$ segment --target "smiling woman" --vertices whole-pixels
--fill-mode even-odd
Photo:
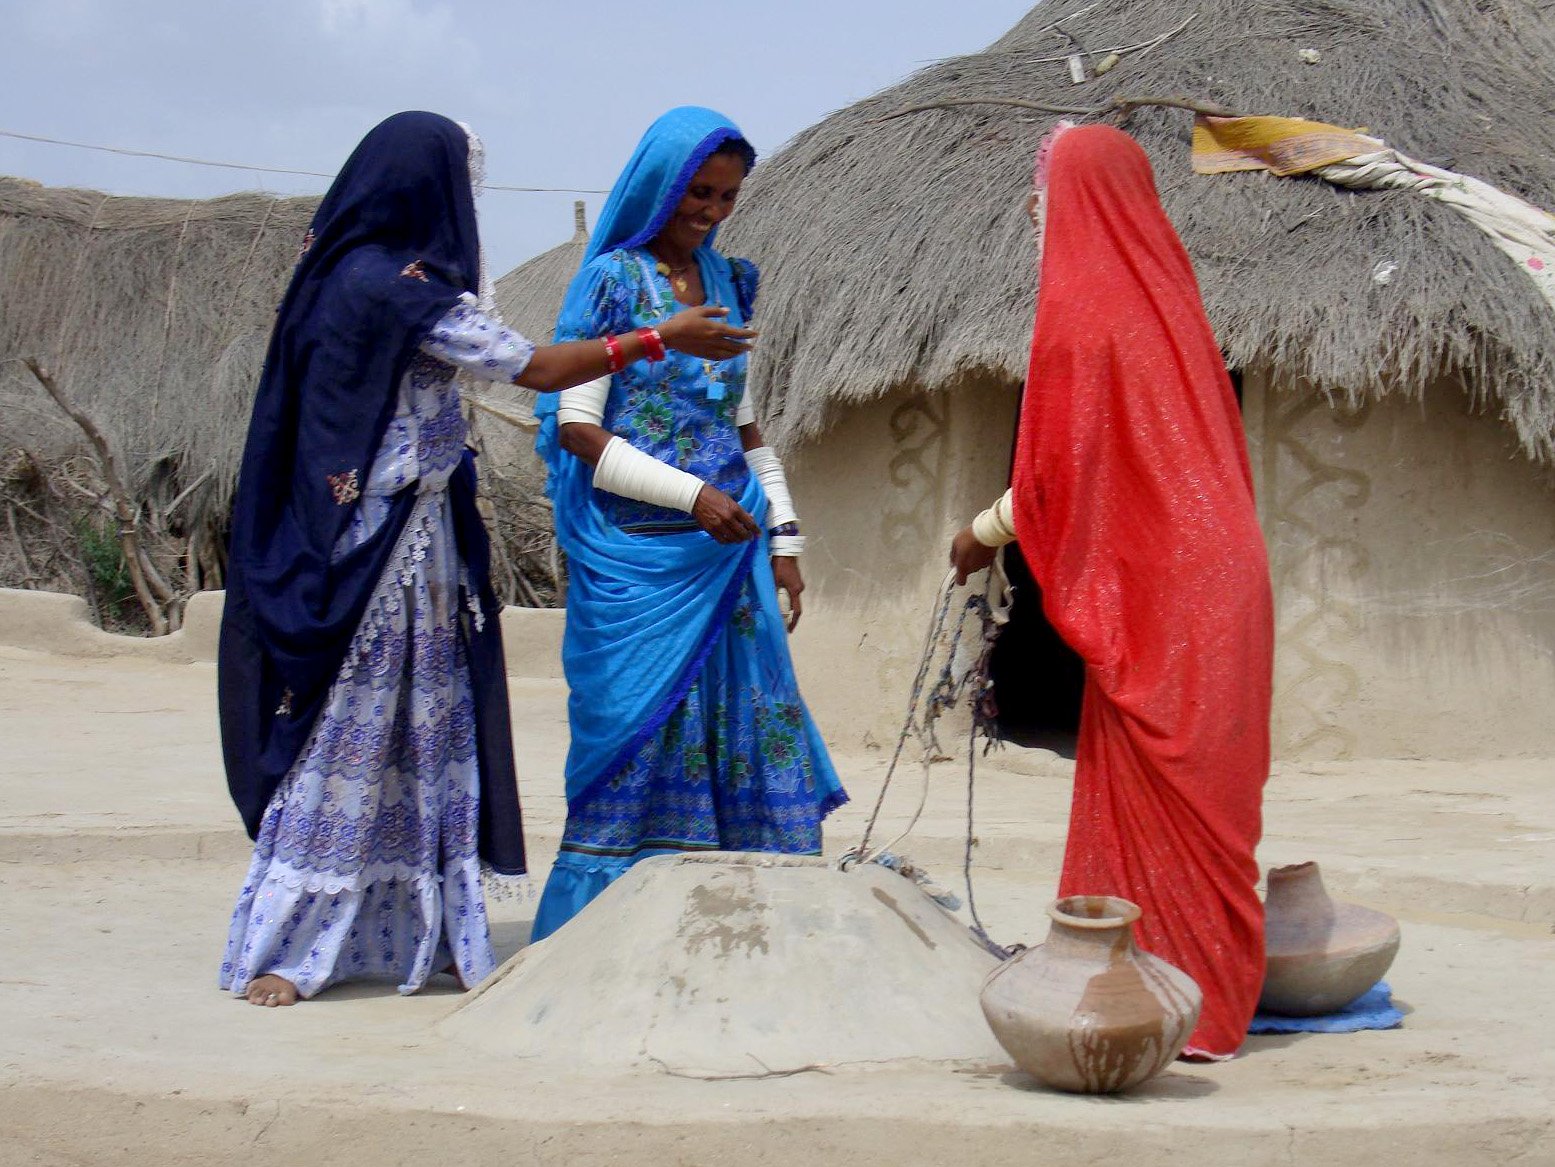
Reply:
[[[798,692],[784,632],[800,614],[799,531],[780,461],[763,443],[746,387],[745,352],[717,362],[660,353],[619,366],[612,376],[541,403],[538,447],[548,464],[558,538],[569,557],[570,587],[563,657],[569,683],[572,742],[567,767],[568,818],[561,849],[536,918],[535,940],[557,929],[641,857],[668,852],[716,849],[818,854],[823,816],[846,798]],[[756,154],[737,128],[712,110],[688,107],[671,111],[652,125],[612,191],[564,305],[555,338],[570,342],[658,324],[669,313],[697,305],[743,327],[751,318],[758,280],[755,265],[714,251],[715,231],[731,212]],[[779,589],[790,598],[786,621],[778,600]]]

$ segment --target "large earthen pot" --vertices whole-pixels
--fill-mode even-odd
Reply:
[[[1046,941],[995,968],[984,983],[980,1003],[994,1034],[1019,1067],[1047,1086],[1070,1092],[1109,1093],[1130,1089],[1160,1072],[1181,1052],[1198,1020],[1203,996],[1191,977],[1166,962],[1135,948],[1131,926],[1142,915],[1137,905],[1116,897],[1074,896],[1057,900],[1047,911],[1052,921]]]
[[[1319,1016],[1343,1009],[1375,985],[1387,972],[1401,943],[1398,921],[1384,913],[1330,899],[1315,861],[1270,869],[1267,876],[1266,915],[1267,972],[1259,1004],[1261,1011],[1289,1016]]]

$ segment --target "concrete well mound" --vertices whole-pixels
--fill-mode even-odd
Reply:
[[[736,853],[651,857],[636,865],[564,929],[515,956],[441,1024],[446,1036],[489,1052],[616,1071],[640,1068],[706,1076],[785,1072],[807,1067],[930,1061],[1007,1064],[980,1011],[977,993],[996,960],[912,882],[874,865],[840,873],[821,859]]]

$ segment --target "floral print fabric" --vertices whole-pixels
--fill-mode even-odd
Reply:
[[[824,747],[801,701],[791,674],[773,679],[753,655],[756,621],[766,618],[748,579],[730,622],[684,700],[623,771],[571,807],[561,850],[572,855],[630,860],[663,850],[745,850],[803,854],[820,853],[822,817],[833,808],[818,796],[816,765],[829,766]]]
[[[560,927],[638,860],[654,854],[694,850],[740,850],[817,855],[823,818],[845,799],[822,740],[800,699],[768,563],[758,548],[757,561],[738,588],[733,607],[704,660],[686,680],[685,696],[660,721],[661,709],[640,730],[652,732],[624,766],[571,796],[563,841],[539,907],[531,939],[540,940]],[[634,361],[612,379],[602,425],[634,446],[741,499],[752,482],[735,416],[746,391],[745,357],[718,364],[671,352],[665,362]],[[615,250],[589,265],[591,307],[557,332],[557,340],[586,339],[660,323],[677,308],[669,282],[645,249]],[[653,560],[657,537],[699,529],[687,514],[592,490],[592,500],[606,523],[635,538],[617,553]],[[756,269],[744,260],[732,260],[733,287],[730,322],[746,321],[755,297]],[[576,609],[569,613],[569,637],[581,616]],[[704,266],[704,287],[717,286]],[[593,569],[609,576],[603,562]]]
[[[706,482],[737,498],[749,474],[734,418],[745,391],[747,357],[713,363],[671,350],[662,362],[636,361],[613,377],[601,425],[639,449]],[[659,272],[650,253],[640,249],[612,252],[596,290],[590,327],[558,332],[557,340],[581,340],[658,325],[679,309],[667,276]],[[684,513],[597,490],[596,499],[603,513],[617,526],[626,531],[695,530],[695,523]],[[737,274],[754,283],[756,271],[747,261],[735,260]]]
[[[555,931],[639,860],[657,854],[699,850],[734,850],[797,854],[819,854],[824,817],[847,800],[820,735],[802,702],[787,651],[782,624],[764,562],[758,562],[740,587],[737,603],[684,697],[623,768],[571,800],[561,848],[539,906],[531,940],[540,940]]]

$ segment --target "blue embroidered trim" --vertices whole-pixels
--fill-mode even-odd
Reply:
[[[660,731],[687,696],[720,636],[725,632],[755,561],[755,553],[762,540],[752,540],[744,555],[744,562],[734,574],[714,613],[706,634],[670,693],[654,713],[627,742],[612,761],[569,802],[581,801],[601,782],[614,777],[629,764],[649,739]]]
[[[665,199],[646,228],[617,245],[617,249],[627,250],[644,246],[658,235],[683,198],[692,178],[705,162],[726,141],[743,138],[738,131],[729,127],[722,127],[711,132],[692,153],[679,174]]]

